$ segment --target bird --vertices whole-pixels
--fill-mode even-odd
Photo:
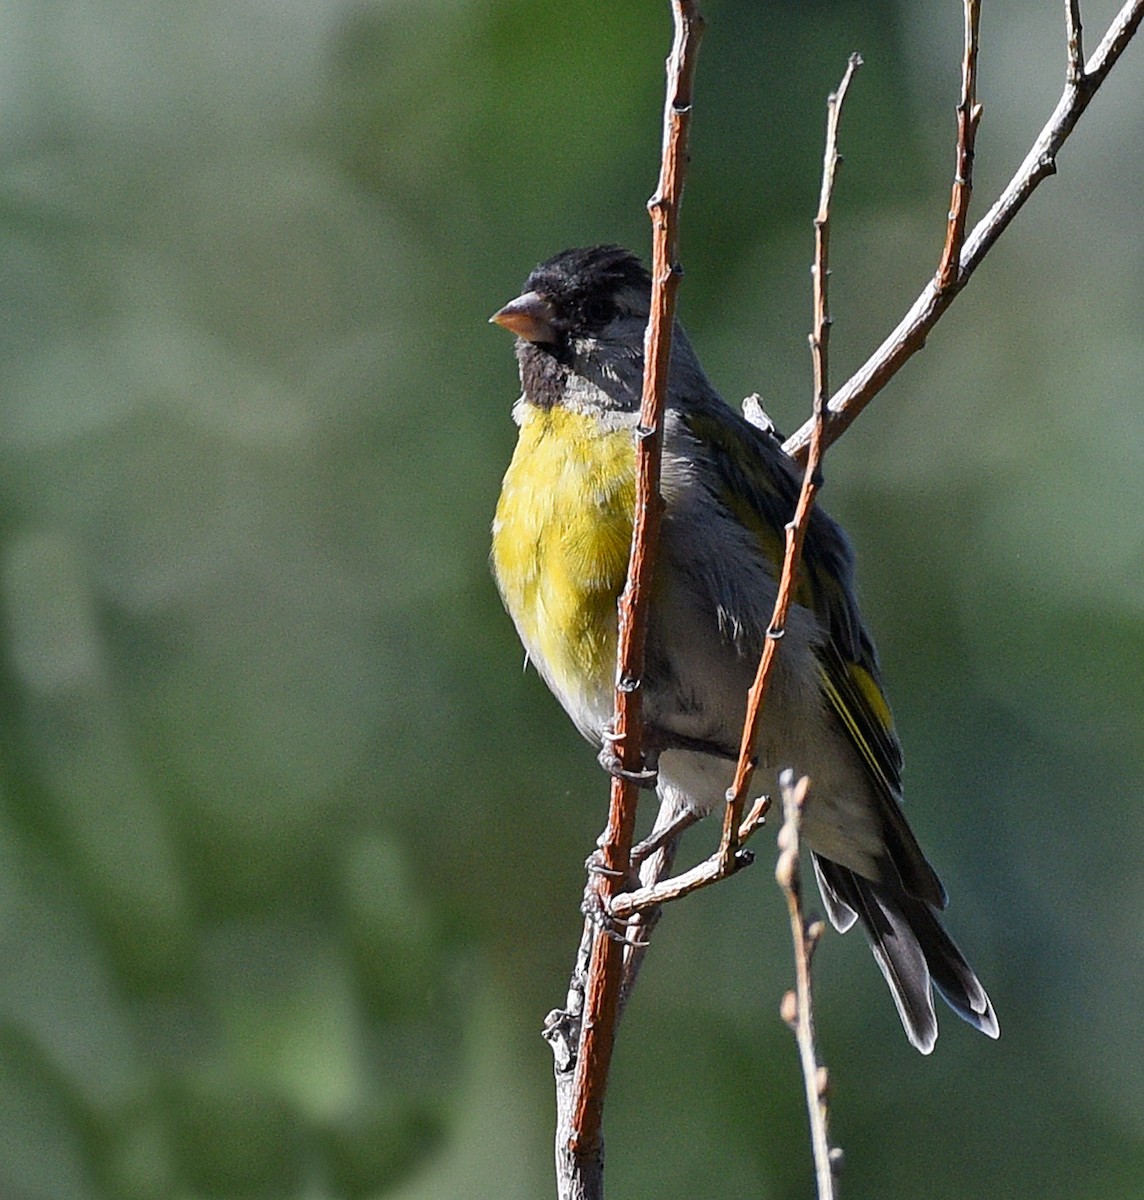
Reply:
[[[620,246],[600,245],[563,251],[533,269],[519,294],[489,319],[514,334],[521,393],[512,411],[519,435],[498,499],[492,526],[491,571],[527,656],[583,736],[607,755],[614,699],[618,597],[625,584],[633,525],[636,455],[651,280],[641,260]],[[994,1039],[1000,1030],[986,990],[937,917],[947,903],[946,890],[918,844],[902,809],[902,751],[884,691],[877,653],[856,601],[853,552],[842,528],[816,505],[807,529],[796,591],[766,702],[756,753],[759,770],[809,775],[812,782],[801,829],[829,920],[840,933],[860,923],[892,994],[908,1040],[927,1055],[938,1037],[933,990],[965,1021]],[[662,443],[660,540],[650,600],[641,691],[646,769],[666,812],[695,819],[723,805],[737,759],[746,703],[771,618],[788,523],[794,510],[802,477],[767,419],[742,415],[721,399],[678,322],[673,329]]]

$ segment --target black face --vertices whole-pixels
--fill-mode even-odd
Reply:
[[[518,333],[516,348],[524,393],[529,402],[542,408],[562,404],[572,374],[586,375],[609,396],[617,386],[615,372],[604,374],[597,369],[605,359],[598,356],[610,342],[599,335],[616,322],[609,354],[631,357],[642,353],[642,324],[646,322],[650,299],[650,275],[636,257],[620,247],[607,245],[564,251],[537,267],[526,280],[522,299],[535,292],[544,306],[534,325]],[[630,326],[634,317],[637,328],[634,338]]]
[[[555,310],[559,331],[570,337],[586,337],[599,333],[616,317],[631,312],[631,295],[633,291],[641,297],[646,311],[651,284],[649,273],[636,257],[621,247],[605,245],[564,251],[534,269],[526,282],[524,291],[535,291],[549,300]]]

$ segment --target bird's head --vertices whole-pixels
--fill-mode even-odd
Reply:
[[[580,401],[614,409],[631,410],[638,407],[643,364],[643,340],[649,312],[651,281],[646,269],[635,256],[617,245],[565,250],[532,270],[522,292],[489,319],[516,334],[523,388],[528,401],[543,407]],[[601,394],[585,400],[576,382],[585,381]]]

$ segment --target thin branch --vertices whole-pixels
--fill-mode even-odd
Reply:
[[[982,106],[977,102],[976,85],[979,36],[980,0],[964,0],[964,44],[961,97],[956,109],[958,133],[955,171],[948,219],[946,240],[937,274],[938,290],[943,291],[960,285],[958,269],[965,238],[966,223],[971,195],[976,133],[981,120]]]
[[[793,772],[786,770],[779,781],[783,798],[784,822],[779,834],[780,853],[776,867],[776,878],[787,900],[796,968],[796,990],[785,994],[781,1006],[782,1015],[795,1034],[804,1082],[817,1186],[818,1200],[834,1200],[836,1177],[843,1161],[841,1151],[830,1146],[828,1126],[829,1077],[825,1067],[820,1064],[816,1048],[813,1017],[811,968],[813,955],[824,928],[821,921],[806,922],[801,903],[800,838],[802,814],[811,782],[805,776],[795,782]]]
[[[619,635],[614,745],[624,772],[635,773],[642,767],[640,740],[640,689],[650,587],[663,502],[659,493],[662,429],[678,277],[678,219],[686,161],[693,81],[703,21],[694,2],[673,0],[674,40],[668,62],[661,171],[656,192],[648,204],[654,234],[651,307],[645,343],[645,364],[637,457],[636,507],[627,584],[619,602]],[[603,1195],[602,1111],[620,1000],[623,959],[623,946],[597,929],[593,938],[573,1084],[568,1096],[571,1111],[558,1113],[556,1151],[559,1195],[585,1198]],[[602,872],[592,878],[604,907],[626,879],[638,796],[634,782],[616,776],[611,789],[608,824],[600,840]]]
[[[838,125],[845,97],[854,74],[862,64],[861,56],[855,53],[850,56],[846,70],[838,88],[828,99],[824,157],[819,206],[814,222],[815,238],[815,256],[812,268],[813,288],[813,329],[810,339],[814,382],[813,413],[818,414],[823,410],[829,396],[828,377],[828,345],[831,322],[828,304],[830,207],[837,170],[841,160],[837,150]]]
[[[930,331],[1040,182],[1056,172],[1056,157],[1091,100],[1144,20],[1144,0],[1127,0],[1078,79],[1068,79],[1060,101],[1017,172],[993,206],[968,237],[960,255],[959,287],[941,290],[932,279],[899,324],[867,362],[830,398],[829,442],[836,440],[915,352],[923,346]],[[798,462],[806,461],[814,422],[808,421],[784,443],[784,447]]]
[[[1065,6],[1066,26],[1067,81],[1076,85],[1084,76],[1083,35],[1080,0],[1066,0]]]
[[[827,351],[830,322],[827,301],[829,230],[829,209],[839,157],[837,151],[838,122],[850,82],[861,63],[860,57],[852,54],[837,91],[828,98],[826,140],[819,210],[815,219],[814,304],[814,330],[810,338],[814,365],[815,393],[811,443],[796,511],[786,530],[786,549],[770,626],[754,683],[750,689],[736,772],[728,797],[719,855],[728,864],[738,848],[737,835],[742,819],[742,813],[755,766],[755,752],[760,728],[763,703],[791,605],[804,537],[820,482],[821,459],[827,444]]]

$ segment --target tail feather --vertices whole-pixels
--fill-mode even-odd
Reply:
[[[826,876],[832,866],[837,872],[840,868],[816,854],[812,854],[812,860],[820,893],[832,924],[839,933],[846,933],[853,925],[857,919],[857,914],[854,909],[844,902],[837,891]]]
[[[938,1033],[932,997],[934,986],[953,1010],[975,1028],[996,1039],[999,1033],[997,1021],[988,996],[968,963],[939,922],[930,906],[891,886],[875,883],[832,861],[814,856],[815,870],[823,900],[833,924],[843,932],[859,918],[874,955],[889,986],[909,1040],[923,1054],[931,1053]]]

